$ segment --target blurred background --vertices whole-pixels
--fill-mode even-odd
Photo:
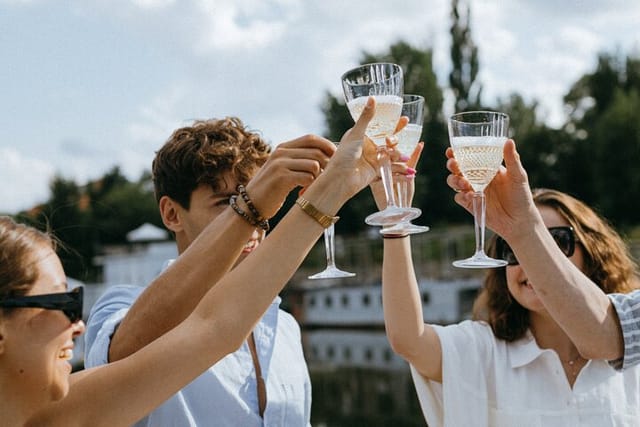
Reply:
[[[455,111],[492,108],[511,115],[511,130],[533,187],[557,188],[582,199],[604,215],[627,240],[637,260],[640,252],[640,176],[637,172],[640,145],[640,3],[630,0],[537,1],[517,0],[410,0],[399,5],[393,2],[273,0],[267,1],[81,0],[0,0],[0,90],[3,102],[0,135],[0,212],[54,232],[68,247],[61,255],[68,277],[87,287],[89,301],[94,301],[106,286],[121,282],[145,285],[158,273],[164,259],[175,255],[174,245],[161,225],[148,172],[155,152],[176,128],[204,118],[237,116],[274,145],[310,132],[336,140],[353,124],[341,95],[340,75],[360,63],[389,61],[401,64],[405,72],[405,92],[424,95],[428,109],[423,129],[424,151],[418,167],[414,204],[424,212],[415,222],[432,227],[430,232],[412,237],[426,320],[446,324],[466,318],[483,274],[454,269],[449,262],[472,252],[473,218],[454,203],[445,181],[446,117]],[[357,273],[356,278],[311,282],[306,277],[324,268],[325,256],[322,238],[283,293],[285,305],[300,321],[313,382],[313,425],[321,426],[424,425],[406,364],[391,352],[384,336],[380,298],[381,243],[376,229],[364,225],[364,217],[376,209],[367,189],[342,208],[336,228],[337,266]],[[283,208],[284,213],[297,197],[292,194]]]

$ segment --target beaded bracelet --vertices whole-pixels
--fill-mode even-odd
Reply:
[[[269,226],[268,220],[260,218],[260,220],[250,216],[243,210],[237,205],[237,195],[232,195],[229,201],[230,205],[235,212],[244,219],[250,224],[255,227],[259,227],[265,231],[268,231],[270,227]]]
[[[246,191],[246,189],[242,184],[238,184],[237,189],[238,192],[253,215],[257,222],[262,221],[262,217],[249,197]]]

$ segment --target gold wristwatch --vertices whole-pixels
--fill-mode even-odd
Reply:
[[[319,210],[312,204],[307,200],[301,196],[296,200],[296,204],[300,206],[301,209],[319,223],[323,228],[327,228],[334,224],[339,220],[339,216],[331,216],[324,213]]]

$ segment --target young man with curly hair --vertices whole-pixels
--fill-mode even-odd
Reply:
[[[239,118],[226,118],[221,120],[196,121],[193,125],[176,130],[156,155],[152,168],[155,192],[163,222],[175,237],[179,254],[185,253],[207,225],[213,222],[219,231],[216,238],[219,242],[215,259],[217,275],[201,282],[195,281],[153,284],[149,287],[117,286],[111,288],[95,303],[88,321],[86,338],[88,367],[117,361],[135,352],[177,325],[190,314],[211,286],[258,247],[269,227],[268,221],[279,209],[290,191],[298,186],[308,186],[326,165],[335,148],[331,141],[310,134],[281,144],[272,152],[269,145],[256,133],[248,130]],[[280,298],[276,298],[240,348],[216,364],[135,426],[310,426],[311,388],[308,371],[303,355],[299,326],[292,316],[279,308]],[[182,271],[179,277],[189,278],[191,271]],[[269,274],[268,269],[256,274],[256,278]],[[267,200],[260,205],[251,201]],[[245,227],[248,220],[254,227]]]

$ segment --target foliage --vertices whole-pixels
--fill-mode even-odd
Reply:
[[[582,199],[597,208],[618,227],[628,227],[638,222],[637,210],[640,199],[640,178],[636,170],[640,148],[640,58],[608,54],[601,54],[595,71],[580,78],[571,88],[564,99],[570,110],[569,119],[565,127],[571,146],[571,159],[567,159],[563,166],[567,168],[566,185]]]
[[[452,40],[450,51],[453,66],[449,78],[450,88],[455,97],[455,110],[459,112],[473,110],[477,110],[480,105],[482,86],[475,80],[479,71],[478,52],[478,48],[473,41],[471,35],[470,21],[471,15],[470,5],[468,4],[463,14],[460,13],[459,0],[452,0],[452,13],[451,11],[452,24],[450,30]]]
[[[448,88],[442,88],[438,83],[433,64],[432,48],[420,49],[399,40],[383,53],[362,53],[361,63],[388,61],[400,64],[405,72],[405,92],[423,95],[426,100],[427,111],[423,128],[424,151],[417,168],[415,206],[421,208],[424,214],[414,222],[431,226],[472,223],[469,214],[454,203],[451,191],[445,183],[447,173],[444,152],[448,146],[446,119],[443,114],[444,90],[449,89],[454,94],[456,111],[472,108],[486,108],[507,112],[511,118],[511,134],[514,138],[533,187],[553,188],[570,193],[594,207],[616,226],[629,229],[637,224],[640,199],[640,175],[635,171],[640,154],[640,58],[618,54],[600,54],[594,71],[579,78],[568,91],[564,99],[568,114],[566,122],[560,129],[550,128],[537,117],[537,101],[527,103],[517,92],[489,107],[481,103],[481,84],[475,80],[479,72],[478,49],[472,39],[469,24],[470,8],[460,15],[459,0],[452,0],[451,52],[452,66]],[[99,179],[82,186],[58,176],[51,183],[51,197],[45,204],[18,214],[20,220],[54,232],[67,248],[61,255],[68,275],[82,280],[95,280],[99,274],[93,262],[102,245],[124,243],[127,232],[146,222],[162,227],[148,172],[135,182],[131,182],[115,167]],[[369,191],[363,191],[344,206],[340,213],[342,220],[336,224],[337,232],[343,236],[374,230],[364,224],[364,218],[376,209]],[[336,142],[353,123],[342,97],[326,93],[321,109],[325,117],[326,137]],[[284,203],[284,209],[271,221],[273,227],[296,200],[297,192],[293,192]]]
[[[448,145],[447,135],[442,113],[444,96],[433,67],[433,52],[430,48],[422,50],[401,41],[391,46],[387,52],[379,54],[363,53],[360,63],[381,62],[393,62],[402,66],[404,73],[404,93],[418,94],[425,97],[427,111],[423,128],[423,137],[425,148],[417,168],[415,205],[423,210],[424,214],[414,222],[431,224],[443,218],[454,219],[466,218],[466,213],[452,202],[451,193],[443,184],[447,173],[443,167],[445,150]],[[352,234],[365,230],[364,217],[377,210],[369,191],[363,191],[344,206],[341,212],[342,219],[336,226],[338,233]],[[325,115],[326,131],[325,136],[333,140],[338,140],[345,131],[354,124],[341,95],[337,97],[327,92],[322,110]]]
[[[50,231],[63,243],[60,256],[68,276],[84,281],[95,281],[100,275],[94,263],[94,257],[99,254],[103,245],[110,244],[122,244],[126,242],[126,233],[146,222],[162,226],[155,200],[149,182],[149,175],[145,174],[138,182],[130,182],[120,173],[119,168],[115,167],[101,178],[82,186],[58,176],[54,178],[51,184],[51,197],[46,203],[33,209],[17,214],[18,220],[28,223],[40,229]]]

